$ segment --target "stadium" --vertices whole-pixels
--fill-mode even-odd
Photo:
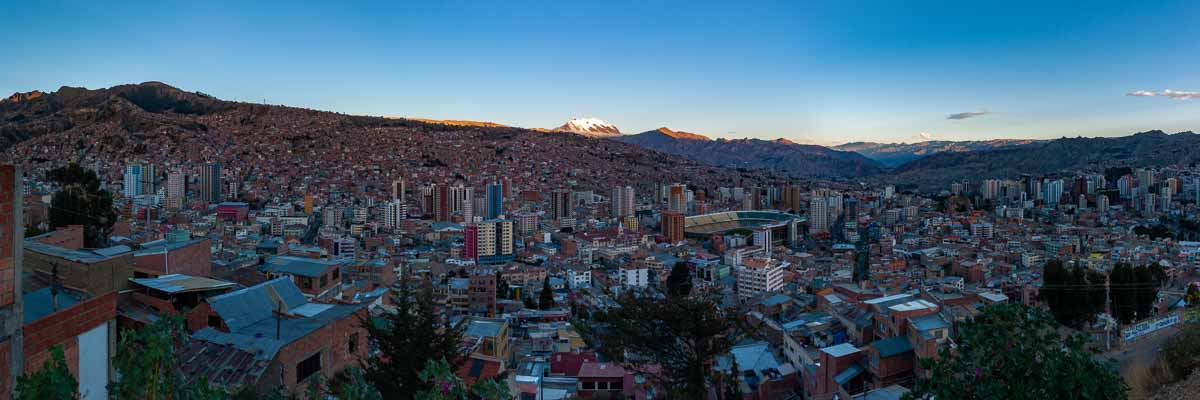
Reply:
[[[801,224],[806,222],[806,218],[797,215],[776,211],[763,210],[761,211],[730,211],[691,216],[686,217],[684,223],[684,232],[687,237],[703,239],[713,235],[742,234],[750,234],[758,228],[768,228],[772,230],[771,235],[772,243],[784,243],[788,245],[794,245],[799,236]]]

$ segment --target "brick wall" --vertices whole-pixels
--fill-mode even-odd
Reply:
[[[27,248],[24,252],[24,267],[26,272],[36,271],[45,276],[49,276],[52,270],[52,264],[57,264],[59,276],[65,286],[85,291],[93,296],[100,295],[128,288],[129,284],[128,278],[132,278],[133,254],[129,253],[92,264],[73,262],[68,260],[31,251]]]
[[[49,356],[49,348],[55,345],[62,346],[72,373],[78,377],[77,369],[79,353],[77,337],[81,334],[111,320],[116,318],[117,293],[109,293],[102,296],[92,298],[24,325],[24,362],[26,373],[35,371],[43,365]]]
[[[282,348],[276,357],[276,361],[283,369],[283,382],[286,389],[293,393],[303,392],[303,387],[296,384],[296,365],[316,352],[321,352],[322,373],[327,379],[348,366],[357,365],[360,359],[364,359],[368,356],[367,343],[368,338],[366,330],[360,325],[360,318],[366,317],[366,308],[334,323],[328,325]],[[348,348],[350,337],[357,333],[357,347],[354,354],[350,354]]]
[[[187,324],[187,328],[190,332],[194,332],[205,327],[209,327],[209,317],[217,314],[212,310],[210,305],[206,302],[201,302],[200,304],[185,313],[185,317]],[[228,332],[228,328],[222,321],[221,326],[213,328],[224,332]]]
[[[43,243],[73,250],[77,250],[84,247],[84,229],[82,225],[71,225],[66,227],[58,227],[55,231],[37,238],[36,241]]]
[[[14,246],[15,237],[18,233],[18,225],[15,219],[16,213],[13,190],[16,183],[16,169],[10,165],[0,166],[0,307],[11,305],[15,302],[15,258]]]
[[[0,399],[7,399],[11,394],[13,388],[9,387],[11,379],[11,354],[10,341],[0,342]]]
[[[134,267],[137,271],[156,276],[164,274],[182,274],[201,277],[211,276],[211,254],[210,243],[208,239],[204,239],[188,246],[169,252],[166,258],[169,263],[169,272],[164,266],[164,258],[162,254],[150,254],[135,256]]]

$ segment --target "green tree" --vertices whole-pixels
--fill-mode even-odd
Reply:
[[[462,327],[451,326],[448,322],[440,319],[435,309],[432,291],[427,285],[415,291],[406,279],[401,281],[399,293],[393,295],[392,302],[395,306],[395,311],[384,315],[382,318],[362,321],[369,333],[370,341],[379,351],[363,364],[366,379],[377,388],[384,398],[410,400],[419,392],[430,388],[429,383],[420,377],[421,369],[429,360],[451,359],[455,368],[460,361],[459,346],[462,335]]]
[[[354,367],[348,367],[339,373],[334,381],[329,385],[333,396],[340,400],[382,400],[382,394],[373,386],[366,379],[361,369]]]
[[[1154,302],[1156,301],[1160,283],[1153,268],[1149,266],[1137,267],[1124,263],[1117,263],[1110,273],[1110,286],[1114,316],[1123,323],[1129,323],[1139,319],[1146,318],[1152,314]]]
[[[653,292],[636,295],[628,292],[617,299],[618,306],[610,311],[603,319],[608,326],[594,331],[593,343],[599,343],[599,352],[619,362],[626,368],[643,374],[668,391],[668,398],[705,398],[708,389],[718,378],[710,371],[715,357],[727,353],[733,344],[737,326],[736,313],[721,308],[715,298],[703,296],[667,296],[661,293]],[[626,352],[635,356],[627,358]]]
[[[449,363],[445,359],[431,360],[426,361],[419,377],[431,387],[416,394],[415,399],[420,400],[511,400],[512,396],[506,384],[490,379],[481,380],[469,387],[460,379],[454,375]]]
[[[1099,361],[1084,347],[1088,340],[1084,335],[1073,334],[1063,337],[1053,317],[1044,310],[1017,304],[996,304],[984,308],[974,319],[962,323],[953,338],[954,347],[947,346],[941,350],[938,359],[921,359],[922,367],[929,371],[929,378],[919,378],[913,391],[905,397],[920,399],[1124,399],[1128,389],[1111,361]]]
[[[83,225],[85,246],[102,247],[107,245],[110,232],[117,218],[111,194],[101,188],[100,180],[94,171],[84,169],[74,162],[67,166],[52,170],[47,174],[50,180],[60,185],[60,190],[53,195],[49,215],[51,229],[73,225]]]
[[[670,272],[666,280],[667,292],[669,296],[689,296],[693,287],[690,271],[685,262],[680,261],[675,263]]]
[[[543,280],[543,285],[538,302],[538,309],[543,310],[549,310],[555,308],[556,305],[554,300],[553,293],[549,284],[549,278]]]
[[[1080,328],[1092,321],[1095,315],[1104,310],[1104,291],[1105,279],[1102,274],[1079,267],[1066,268],[1060,260],[1050,260],[1045,264],[1043,272],[1043,287],[1040,294],[1054,317],[1059,323],[1073,327]]]
[[[25,375],[18,378],[16,389],[17,399],[24,400],[70,400],[79,398],[78,383],[67,367],[64,354],[61,346],[55,345],[49,349],[50,357],[37,372]]]
[[[227,396],[221,389],[212,387],[203,379],[189,383],[187,378],[178,367],[182,361],[177,356],[180,347],[187,339],[187,335],[183,329],[183,320],[179,317],[165,317],[140,329],[124,331],[119,340],[118,350],[114,356],[114,365],[120,378],[109,384],[108,390],[113,399],[149,399],[192,400],[223,399]]]

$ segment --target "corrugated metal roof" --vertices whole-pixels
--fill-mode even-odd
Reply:
[[[258,321],[271,318],[272,314],[277,308],[277,302],[283,302],[285,312],[307,303],[303,295],[295,285],[290,278],[284,277],[265,282],[251,287],[212,297],[207,300],[209,304],[231,330],[235,332]]]
[[[872,343],[870,345],[878,350],[880,357],[890,357],[912,351],[913,349],[911,344],[905,336],[894,336],[888,338],[879,340]]]
[[[35,252],[81,263],[95,263],[128,253],[131,251],[129,247],[121,245],[102,249],[86,249],[74,250],[62,247],[44,243],[34,240],[25,240],[23,244],[24,248]]]
[[[282,344],[275,341],[251,338],[242,338],[238,335],[228,334],[207,327],[196,332],[180,352],[180,369],[186,377],[187,382],[194,382],[203,378],[211,385],[231,390],[248,385],[253,386],[266,371]]]
[[[343,265],[346,262],[342,260],[324,260],[290,256],[276,256],[270,258],[264,265],[261,270],[265,271],[290,274],[309,277],[319,277],[324,274],[326,270],[332,267]]]
[[[161,276],[154,278],[131,278],[130,281],[143,286],[169,293],[183,293],[197,291],[212,290],[233,287],[237,285],[236,283],[201,277],[197,277],[180,274],[170,274]]]
[[[855,377],[864,372],[864,368],[856,363],[850,365],[847,369],[836,375],[834,379],[840,385],[844,385]]]

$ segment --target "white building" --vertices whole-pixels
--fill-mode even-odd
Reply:
[[[622,286],[627,287],[631,287],[644,288],[649,286],[649,276],[648,269],[631,266],[619,269],[619,279]]]
[[[789,263],[770,258],[755,257],[744,260],[742,264],[737,270],[737,291],[740,298],[745,299],[781,290],[784,286],[783,279],[783,273]]]
[[[591,277],[591,271],[587,270],[581,270],[567,269],[567,283],[571,289],[587,288],[591,286],[592,282]]]

